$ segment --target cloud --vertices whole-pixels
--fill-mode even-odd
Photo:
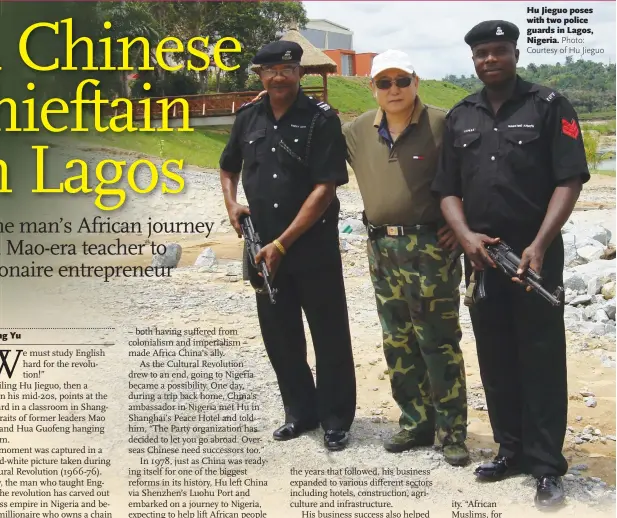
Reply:
[[[381,7],[377,4],[373,2],[358,2],[353,6],[354,10],[368,14],[372,14],[380,11]]]
[[[566,55],[572,55],[575,60],[582,58],[605,63],[615,63],[616,57],[615,28],[615,2],[548,2],[544,3],[440,1],[430,2],[397,1],[389,2],[359,2],[333,1],[319,2],[309,1],[303,3],[309,18],[326,19],[350,29],[353,33],[354,50],[358,52],[382,52],[389,48],[397,48],[410,54],[421,77],[432,79],[440,79],[449,74],[466,75],[474,74],[470,49],[464,42],[465,33],[480,21],[492,19],[504,19],[516,24],[521,32],[518,44],[520,51],[519,65],[565,62]],[[572,14],[589,20],[589,24],[570,24],[565,27],[592,29],[593,35],[558,34],[557,37],[584,38],[584,44],[563,44],[539,46],[527,43],[527,28],[546,27],[548,23],[532,24],[526,21],[534,15],[527,12],[528,7],[536,6],[554,9],[570,9],[574,8],[593,9],[593,14]],[[539,48],[567,49],[565,53],[551,54],[537,54],[529,50]],[[601,53],[592,56],[582,53],[582,47],[600,49]],[[579,49],[581,53],[567,52],[570,47]],[[562,18],[562,28],[564,15],[555,15]]]

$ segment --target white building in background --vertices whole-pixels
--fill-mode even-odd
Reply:
[[[368,76],[375,53],[356,53],[353,47],[353,33],[350,29],[328,20],[324,19],[311,19],[306,25],[305,29],[299,31],[311,44],[323,52],[336,62],[339,75],[348,76]]]
[[[315,19],[308,22],[305,29],[300,31],[302,35],[308,39],[314,46],[321,50],[353,50],[353,32],[347,28],[325,19]]]

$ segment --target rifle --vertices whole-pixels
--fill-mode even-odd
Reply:
[[[542,279],[540,275],[531,268],[527,268],[526,272],[520,277],[518,276],[517,271],[521,260],[506,243],[501,241],[493,245],[485,244],[485,249],[498,268],[505,274],[511,277],[519,277],[525,286],[530,288],[545,299],[554,306],[560,306],[561,302],[560,297],[563,292],[563,286],[558,286],[553,293],[548,292],[542,285]],[[472,301],[475,302],[485,297],[484,286],[484,276],[481,272],[474,272],[474,279],[470,283],[466,297],[466,305],[470,305]],[[476,273],[481,275],[475,276]]]
[[[249,215],[243,214],[240,218],[240,224],[243,236],[245,240],[245,256],[247,256],[255,270],[261,271],[263,278],[256,275],[249,275],[251,284],[258,294],[263,294],[268,293],[272,305],[276,303],[274,296],[277,290],[272,288],[270,274],[265,262],[256,263],[255,258],[262,248],[262,243],[258,233],[254,229],[252,221]]]

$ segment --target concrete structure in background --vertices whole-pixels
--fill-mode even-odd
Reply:
[[[308,22],[305,29],[301,31],[302,35],[306,38],[317,48],[321,50],[331,50],[336,49],[349,50],[353,50],[353,32],[347,28],[324,19],[315,19]]]
[[[334,61],[337,65],[338,74],[344,76],[369,76],[372,64],[372,60],[376,53],[356,53],[353,47],[353,32],[347,28],[325,19],[315,19],[308,22],[305,29],[301,30],[301,34],[317,48],[322,51]]]

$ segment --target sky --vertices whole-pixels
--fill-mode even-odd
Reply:
[[[546,54],[530,53],[528,49],[571,47],[603,49],[604,53],[593,55],[572,54],[574,61],[581,58],[606,63],[615,63],[616,57],[615,21],[616,15],[615,1],[592,2],[584,1],[573,2],[499,1],[490,2],[452,1],[377,1],[303,1],[309,19],[325,19],[347,28],[353,32],[353,45],[356,52],[382,52],[390,48],[402,50],[408,53],[421,79],[440,79],[449,74],[468,76],[475,73],[471,59],[470,48],[464,43],[464,36],[474,25],[484,20],[499,19],[510,21],[519,27],[521,34],[518,41],[520,51],[519,66],[535,64],[564,62],[567,54]],[[568,9],[567,15],[557,14],[552,18],[588,18],[588,24],[571,24],[571,28],[590,28],[594,35],[559,34],[554,36],[560,40],[560,44],[540,46],[527,43],[527,29],[547,27],[548,24],[528,24],[527,7],[559,9]],[[561,43],[561,37],[584,38],[584,44],[565,45]],[[592,14],[568,14],[571,8],[594,9]],[[538,34],[534,36],[546,38],[546,34]]]

